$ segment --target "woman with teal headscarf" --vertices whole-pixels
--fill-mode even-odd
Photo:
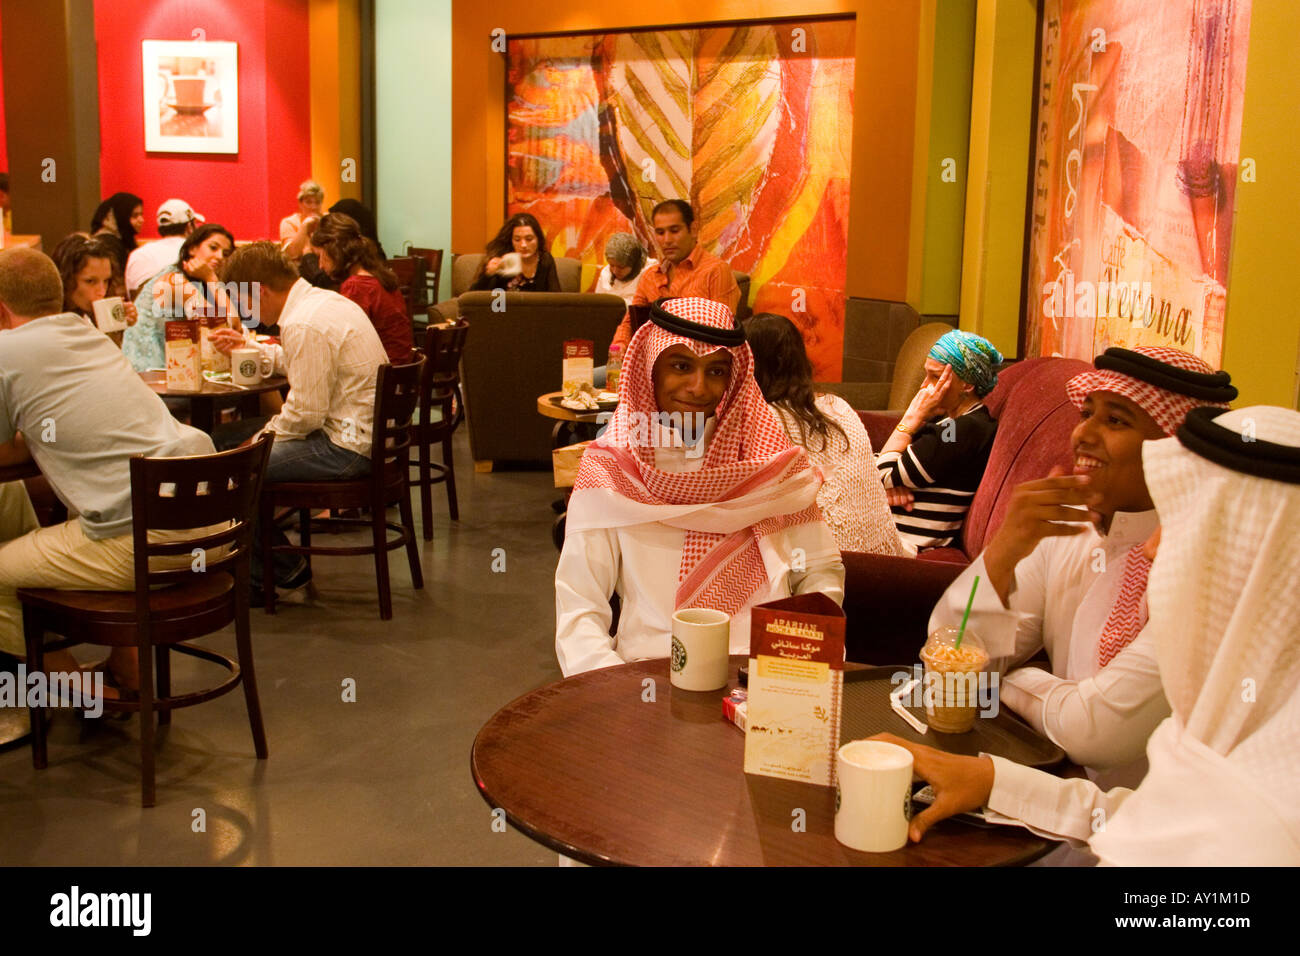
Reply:
[[[876,460],[900,537],[908,550],[956,545],[966,512],[983,475],[997,426],[981,401],[997,384],[997,372],[1005,359],[987,339],[955,329],[937,340],[925,362],[926,379]]]

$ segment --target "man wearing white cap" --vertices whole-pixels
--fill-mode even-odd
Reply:
[[[1173,713],[1152,734],[1146,749],[1151,769],[1138,789],[1115,788],[1106,793],[1087,781],[1062,779],[994,757],[959,757],[889,737],[913,752],[916,772],[935,786],[936,802],[911,822],[910,837],[918,841],[932,824],[950,815],[983,806],[1043,834],[1089,847],[1105,865],[1300,866],[1300,763],[1293,740],[1300,721],[1300,588],[1300,538],[1300,412],[1258,405],[1228,412],[1202,408],[1190,413],[1176,437],[1145,443],[1142,460],[1163,525],[1162,540],[1149,579],[1150,622],[1146,631],[1154,642],[1161,681]]]
[[[1146,620],[1145,590],[1150,561],[1143,547],[1160,526],[1141,466],[1144,443],[1174,434],[1190,410],[1207,405],[1224,408],[1237,394],[1226,372],[1216,372],[1196,356],[1172,348],[1142,347],[1135,350],[1112,348],[1095,360],[1096,370],[1072,377],[1065,389],[1082,416],[1071,437],[1075,472],[1026,483],[1015,489],[1004,520],[982,554],[949,588],[931,615],[930,629],[960,622],[976,576],[980,577],[968,625],[984,640],[994,666],[1001,670],[1020,664],[1041,649],[1047,652],[1051,671],[1028,666],[1005,674],[1000,685],[1000,700],[1055,742],[1105,785],[1135,785],[1147,770],[1143,754],[1150,732],[1168,714],[1150,637],[1140,636]]]
[[[194,212],[187,202],[179,199],[169,199],[158,207],[156,216],[160,239],[137,247],[128,258],[124,275],[129,297],[133,300],[143,285],[163,270],[175,264],[185,238],[204,221],[203,217]]]

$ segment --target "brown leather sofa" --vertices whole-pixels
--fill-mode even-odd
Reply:
[[[535,293],[506,293],[501,311],[493,311],[494,296],[490,291],[466,292],[458,298],[459,314],[474,330],[462,360],[462,382],[472,456],[482,470],[487,462],[520,462],[550,465],[554,422],[537,414],[537,396],[560,389],[562,382],[563,342],[572,339],[590,339],[595,345],[594,365],[604,365],[608,346],[626,309],[621,297],[605,294]]]
[[[925,379],[924,363],[929,351],[940,337],[954,329],[945,322],[929,322],[921,325],[912,331],[904,341],[895,360],[893,376],[891,382],[833,382],[816,384],[816,390],[840,395],[856,410],[894,410],[901,416]],[[876,435],[872,434],[873,448],[880,448]]]

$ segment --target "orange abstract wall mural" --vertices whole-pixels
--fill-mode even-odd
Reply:
[[[803,330],[817,379],[839,380],[842,353],[854,72],[852,19],[816,21],[513,39],[509,43],[507,138],[508,212],[528,211],[539,217],[553,255],[573,256],[594,267],[602,264],[605,239],[614,232],[632,231],[655,256],[649,212],[662,199],[687,198],[694,204],[702,244],[750,277],[752,308],[790,316]]]
[[[1062,355],[1089,360],[1110,346],[1167,345],[1193,352],[1217,368],[1221,363],[1229,251],[1236,181],[1253,175],[1239,155],[1251,2],[1247,0],[1046,0],[1043,17],[1032,217],[1025,296],[1024,355]]]

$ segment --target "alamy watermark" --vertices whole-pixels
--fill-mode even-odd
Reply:
[[[36,671],[29,673],[24,663],[19,663],[16,672],[0,672],[0,707],[46,708],[51,707],[70,707],[84,710],[87,717],[98,718],[103,714],[104,673],[100,671],[86,672]]]
[[[686,458],[699,458],[705,452],[705,445],[702,441],[709,415],[705,413],[664,412],[650,413],[635,411],[628,414],[630,444],[638,447],[665,448],[683,447]],[[598,436],[603,434],[614,413],[605,412],[598,416],[597,422],[601,427]]]
[[[911,691],[898,699],[905,706],[931,710],[935,707],[979,707],[979,717],[996,717],[999,712],[999,675],[997,671],[947,672],[928,671],[920,664],[916,664],[909,670],[896,671],[890,679],[895,692],[911,681],[916,681]]]

